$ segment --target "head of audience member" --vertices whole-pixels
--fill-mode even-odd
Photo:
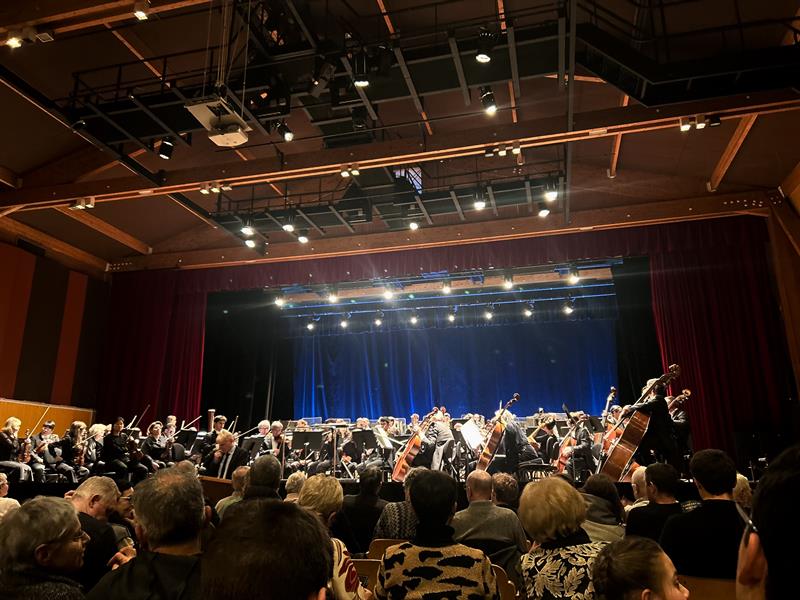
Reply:
[[[232,450],[234,446],[235,442],[235,436],[230,432],[222,428],[218,433],[216,437],[216,443],[221,453],[226,454]]]
[[[134,512],[132,500],[134,489],[130,482],[123,480],[116,484],[120,492],[115,509],[111,512],[122,519],[133,520],[134,516]]]
[[[101,521],[106,522],[117,506],[120,494],[117,484],[111,478],[103,476],[92,476],[81,483],[72,495],[70,499],[76,510]]]
[[[7,513],[0,526],[0,563],[4,572],[10,573],[34,570],[44,570],[51,574],[68,575],[77,571],[82,567],[84,552],[89,536],[83,532],[75,507],[69,501],[62,498],[38,496]]]
[[[466,490],[467,498],[470,503],[477,501],[491,501],[492,497],[492,477],[488,472],[484,471],[474,470],[468,475],[466,483]]]
[[[717,499],[731,500],[736,481],[736,470],[734,462],[724,451],[716,449],[707,449],[696,452],[692,457],[690,463],[690,471],[702,500]]]
[[[273,436],[277,438],[281,436],[284,428],[282,422],[278,421],[273,421],[270,426],[270,430]]]
[[[654,463],[646,467],[645,477],[646,483],[647,497],[650,502],[665,504],[675,502],[679,483],[679,474],[675,468],[668,464],[664,463]]]
[[[259,435],[264,436],[266,436],[269,431],[270,427],[270,422],[267,420],[261,420],[258,424],[258,431]]]
[[[532,482],[525,486],[521,496],[518,514],[524,528],[532,540],[543,543],[567,537],[579,531],[586,517],[586,505],[580,493],[564,479],[556,477],[549,477],[537,482]]]
[[[8,477],[6,473],[0,472],[0,498],[7,497],[9,490],[9,486]]]
[[[200,549],[200,533],[207,517],[201,484],[197,479],[174,469],[158,470],[155,475],[140,482],[136,487],[133,499],[136,516],[136,534],[141,544],[151,551],[186,555],[197,554]]]
[[[415,467],[410,469],[407,473],[403,483],[404,497],[407,502],[410,502],[410,493],[413,482],[419,474],[425,471],[425,467]]]
[[[374,466],[367,467],[361,474],[360,478],[359,495],[367,497],[371,497],[378,496],[381,486],[382,475],[380,469]]]
[[[624,510],[619,495],[618,491],[612,479],[608,476],[604,474],[592,474],[586,481],[582,489],[584,493],[601,499],[605,501],[618,523],[624,522]]]
[[[258,590],[258,597],[264,600],[324,600],[328,581],[333,570],[332,545],[328,532],[316,516],[295,504],[259,499],[250,504],[247,511],[238,511],[226,515],[202,559],[202,587],[207,597],[217,600],[239,600],[253,595],[253,590]],[[275,582],[292,582],[281,586]]]
[[[52,435],[56,426],[55,421],[51,420],[46,420],[42,425],[41,429],[41,433],[42,437],[48,437]]]
[[[160,437],[163,428],[163,424],[159,421],[153,421],[149,426],[147,432],[149,436],[156,438]]]
[[[636,501],[648,499],[647,490],[646,472],[647,468],[644,466],[639,466],[633,473],[631,477],[631,486],[634,498]]]
[[[106,430],[106,425],[97,423],[90,426],[88,432],[88,438],[93,439],[98,442],[102,441],[104,435]]]
[[[197,466],[190,460],[186,459],[176,463],[173,468],[184,473],[184,474],[189,475],[196,477],[197,475]]]
[[[458,484],[450,475],[442,471],[425,469],[416,475],[410,491],[410,500],[419,521],[418,530],[429,528],[441,527],[447,525],[455,513],[458,493]]]
[[[240,495],[243,495],[249,480],[250,466],[239,466],[233,472],[231,478],[233,492]]]
[[[285,486],[286,496],[285,500],[295,502],[297,501],[300,492],[305,483],[307,476],[303,471],[298,471],[291,474],[288,478]]]
[[[2,430],[15,438],[19,432],[21,425],[21,420],[15,417],[9,417],[5,422]]]
[[[117,417],[113,422],[111,428],[111,434],[116,436],[120,434],[125,426],[125,420],[121,417]]]
[[[686,600],[689,596],[689,592],[679,581],[676,570],[672,562],[656,542],[648,538],[631,536],[605,546],[595,558],[592,570],[592,578],[597,597],[606,600]]]
[[[213,427],[214,431],[219,432],[223,430],[227,422],[227,418],[223,415],[219,415],[214,417],[213,422]]]
[[[280,483],[281,468],[280,463],[274,455],[268,454],[260,457],[255,460],[250,469],[249,476],[249,482],[245,491],[245,497],[258,497],[267,496],[276,498]]]
[[[511,508],[516,508],[519,497],[519,485],[517,479],[510,474],[501,472],[492,475],[492,499],[495,504]]]
[[[300,491],[297,503],[301,506],[317,514],[329,527],[336,513],[341,509],[343,502],[343,490],[341,485],[335,477],[319,474],[308,478]]]
[[[796,594],[796,575],[797,567],[796,552],[788,550],[800,539],[800,519],[796,518],[797,500],[800,496],[800,445],[796,445],[783,452],[771,462],[764,475],[760,478],[752,500],[753,507],[750,519],[742,510],[743,517],[748,521],[740,544],[737,569],[737,600],[773,600],[792,597]]]
[[[733,492],[733,499],[748,513],[752,507],[752,490],[749,482],[746,476],[740,473],[737,473],[735,486]]]

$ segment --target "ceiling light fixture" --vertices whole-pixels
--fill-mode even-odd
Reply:
[[[301,232],[298,236],[298,242],[302,244],[306,244],[309,243],[309,239],[307,235],[307,233]]]
[[[276,130],[279,135],[283,138],[285,142],[291,142],[294,138],[294,134],[285,122],[286,121],[281,120],[276,126]]]
[[[377,317],[374,321],[375,326],[380,327],[382,324],[382,319],[378,318]]]
[[[14,49],[21,48],[23,40],[19,34],[10,34],[6,39],[4,44],[10,48]]]
[[[350,173],[349,169],[342,167],[340,171],[340,174],[342,178],[346,178],[350,177]]]
[[[512,289],[514,285],[513,280],[513,276],[509,276],[504,278],[503,284],[503,288],[507,290],[511,290]]]
[[[168,160],[171,158],[174,148],[174,142],[169,138],[163,138],[160,143],[158,152],[158,156],[164,160]]]
[[[221,191],[221,187],[219,183],[216,182],[211,184],[209,189],[211,193],[220,193]]]
[[[686,117],[682,117],[679,121],[679,127],[681,132],[687,132],[691,129],[692,125],[692,123],[690,119]]]
[[[360,175],[360,171],[357,165],[354,166],[350,168],[350,175],[355,176],[356,176]]]
[[[538,216],[541,218],[545,218],[550,215],[550,209],[546,206],[545,205],[540,203],[539,206]]]
[[[328,295],[327,297],[327,301],[332,304],[334,304],[339,301],[338,300],[338,296],[335,291],[331,291]]]
[[[364,48],[359,51],[354,53],[352,57],[353,63],[353,79],[355,87],[364,88],[370,86],[368,56]]]
[[[574,312],[575,308],[574,302],[572,298],[570,297],[569,296],[564,304],[562,310],[566,315],[570,315]]]
[[[452,312],[448,314],[447,318],[450,323],[454,322],[456,318],[456,316],[454,312]]]
[[[419,319],[418,318],[416,315],[414,315],[410,318],[410,322],[413,326],[414,325],[418,324]]]
[[[450,283],[446,282],[443,285],[442,289],[442,293],[446,295],[450,294],[452,290]]]
[[[255,230],[251,223],[250,219],[248,218],[243,225],[240,230],[243,235],[250,237],[255,234]]]
[[[139,21],[143,21],[148,19],[148,11],[150,7],[150,4],[148,0],[142,0],[134,3],[134,7],[133,14]]]
[[[201,194],[205,195],[209,195],[210,193],[210,185],[208,184],[204,184],[199,190]]]
[[[276,306],[281,307],[283,307],[284,306],[286,302],[284,298],[282,297],[277,297],[274,302]]]
[[[415,221],[413,220],[409,222],[409,229],[413,231],[415,231],[419,229],[419,224]]]
[[[383,293],[383,295],[384,299],[389,300],[393,299],[395,294],[391,288],[386,288]]]
[[[486,114],[493,116],[497,111],[497,106],[491,86],[482,86],[480,89],[480,100]]]
[[[306,326],[307,330],[312,331],[314,330],[315,326],[316,325],[312,322],[308,322]]]
[[[494,44],[494,35],[487,27],[482,27],[480,30],[477,41],[477,49],[475,59],[479,64],[488,64],[491,60],[491,54]]]
[[[580,275],[578,269],[574,267],[569,269],[568,280],[569,285],[577,285],[580,281]]]
[[[555,202],[558,198],[559,190],[558,181],[552,180],[545,184],[544,199],[548,202]]]
[[[519,142],[515,142],[512,147],[512,154],[517,155],[521,154],[521,147]]]
[[[247,247],[253,249],[256,247],[256,241],[252,239],[248,239],[244,242]]]

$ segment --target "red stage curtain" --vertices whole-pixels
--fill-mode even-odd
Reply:
[[[769,278],[766,223],[759,216],[721,219],[410,251],[215,269],[114,274],[105,386],[98,415],[105,420],[117,413],[128,415],[140,413],[149,402],[155,407],[145,420],[172,412],[183,418],[194,418],[200,407],[206,294],[216,291],[253,289],[298,283],[328,283],[472,268],[499,268],[608,257],[650,256],[653,273],[653,300],[664,365],[679,361],[685,374],[676,385],[696,389],[697,401],[689,405],[698,447],[713,445],[732,450],[732,430],[750,430],[756,421],[775,428],[779,426],[778,405],[786,396],[786,378],[781,375],[784,343],[775,297]]]

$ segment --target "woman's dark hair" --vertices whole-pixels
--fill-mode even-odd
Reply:
[[[631,536],[605,546],[595,558],[592,569],[592,579],[598,600],[627,600],[629,593],[647,589],[660,591],[661,570],[658,564],[663,551],[656,542],[648,538]]]
[[[616,487],[612,479],[608,476],[604,474],[594,474],[587,479],[582,489],[583,492],[604,499],[610,503],[612,511],[618,523],[624,522],[624,510]]]
[[[415,477],[410,492],[410,499],[420,524],[445,525],[451,515],[457,499],[458,485],[450,475],[441,471],[423,470]]]

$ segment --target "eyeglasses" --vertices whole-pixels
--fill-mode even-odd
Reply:
[[[78,527],[77,531],[73,530],[72,531],[62,532],[59,536],[47,543],[50,544],[68,543],[70,542],[79,541],[84,538],[89,538],[88,534],[85,533],[82,528]]]
[[[758,530],[751,518],[737,502],[734,502],[738,513],[746,525],[745,530],[743,534],[743,539],[746,546],[749,538],[750,532],[754,533],[759,534]]]

